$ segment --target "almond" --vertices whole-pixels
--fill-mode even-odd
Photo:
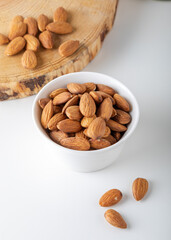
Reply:
[[[88,134],[88,129],[84,129],[83,132],[86,137],[90,138],[90,136]]]
[[[17,37],[22,36],[20,37],[24,36],[27,30],[27,25],[23,22],[14,22],[11,26],[10,31],[8,36],[10,40],[12,40]]]
[[[113,107],[112,102],[110,98],[105,98],[101,104],[100,105],[98,109],[97,114],[98,117],[102,117],[104,120],[108,121],[110,118],[113,112]]]
[[[40,46],[40,43],[38,39],[32,35],[28,34],[27,33],[24,37],[24,38],[26,41],[26,49],[28,50],[37,51]]]
[[[0,33],[0,45],[3,45],[8,43],[9,41],[8,37]]]
[[[67,92],[63,92],[59,94],[53,99],[53,104],[55,105],[59,105],[65,103],[72,98],[72,97],[71,93]]]
[[[34,52],[35,51],[27,50],[26,50],[23,55],[21,60],[22,64],[23,67],[29,69],[34,69],[37,65],[37,58]]]
[[[116,140],[119,141],[121,137],[121,133],[119,132],[114,132],[113,135]]]
[[[38,104],[39,102],[39,106],[43,109],[50,100],[49,98],[41,98],[43,99],[39,99]]]
[[[62,110],[62,113],[65,113],[66,109],[71,106],[76,105],[78,104],[79,100],[79,99],[78,95],[74,96],[64,105],[64,106]]]
[[[75,137],[79,137],[86,138],[87,139],[86,135],[85,135],[83,131],[84,130],[80,131],[76,133],[75,132]]]
[[[118,203],[122,198],[122,192],[121,194],[120,190],[116,189],[112,189],[108,191],[104,194],[103,195],[100,199],[99,201],[99,205],[103,207],[108,207]]]
[[[105,133],[103,136],[103,138],[107,138],[111,133],[111,132],[110,128],[106,126]]]
[[[48,17],[46,15],[42,14],[40,15],[39,16],[37,20],[38,28],[41,32],[42,32],[46,30],[46,26],[48,25],[50,21]]]
[[[101,103],[103,100],[102,95],[96,91],[91,91],[90,94],[92,98],[93,98],[96,103]]]
[[[39,39],[43,47],[47,49],[52,49],[54,45],[54,43],[52,35],[49,31],[45,31],[43,32],[39,35]]]
[[[82,151],[86,151],[90,149],[90,145],[88,140],[84,138],[80,137],[69,137],[71,138],[66,138],[61,140],[60,143],[62,146],[72,149]]]
[[[115,138],[111,135],[110,135],[106,137],[103,136],[103,139],[105,139],[110,142],[111,145],[115,144],[117,142]]]
[[[14,39],[7,45],[5,52],[5,55],[10,56],[14,55],[18,53],[24,48],[25,44],[26,43],[24,38],[22,37],[18,37]]]
[[[128,102],[127,102],[125,98],[124,98],[118,94],[114,94],[114,98],[116,102],[117,107],[126,112],[129,112],[130,111],[130,107]]]
[[[65,113],[69,119],[75,120],[79,121],[82,117],[82,115],[79,109],[79,106],[71,106],[67,108],[65,112]]]
[[[72,27],[69,23],[65,22],[54,22],[52,23],[51,23],[46,26],[46,30],[48,30],[57,34],[67,34],[72,32]]]
[[[82,84],[76,83],[69,83],[68,85],[67,83],[67,88],[69,91],[70,92],[74,94],[81,94],[85,92],[86,91],[86,87]]]
[[[104,216],[107,221],[112,225],[119,228],[123,228],[123,229],[127,228],[127,224],[126,223],[120,214],[116,211],[112,209],[109,209],[105,212]]]
[[[80,112],[81,112],[83,116],[89,117],[93,117],[95,114],[96,110],[96,106],[94,101],[91,96],[87,93],[85,93],[81,96],[80,103]]]
[[[114,118],[115,121],[121,124],[126,124],[130,123],[131,119],[130,113],[129,115],[127,112],[117,109],[117,111],[116,109],[117,114]]]
[[[67,92],[69,91],[65,88],[61,88],[57,89],[51,92],[49,95],[50,98],[54,98],[55,97],[61,93],[66,92]]]
[[[117,122],[110,119],[110,120],[107,121],[107,125],[112,131],[123,132],[127,130],[126,126],[122,125]]]
[[[96,84],[95,84],[91,82],[87,82],[87,83],[82,84],[86,86],[86,92],[88,92],[88,93],[95,90],[96,88]]]
[[[136,201],[138,201],[142,199],[144,197],[148,190],[148,181],[146,179],[142,178],[138,178],[136,179],[135,179],[133,183],[132,188],[133,195]]]
[[[117,114],[116,110],[113,108],[113,112],[112,113],[111,118],[115,117]]]
[[[49,120],[48,125],[48,129],[52,131],[52,130],[56,130],[57,128],[57,124],[61,121],[67,118],[66,117],[64,114],[60,113],[57,113]]]
[[[106,125],[106,124],[103,118],[99,117],[98,117],[94,119],[90,124],[87,131],[88,135],[89,136],[93,139],[95,139],[103,137],[105,133]]]
[[[46,105],[43,110],[42,113],[41,118],[41,122],[42,126],[46,129],[49,121],[53,115],[53,104],[51,99]]]
[[[68,119],[66,119],[61,121],[57,124],[57,128],[62,131],[68,133],[75,133],[81,131],[82,128],[80,122],[74,120]]]
[[[103,84],[97,84],[97,88],[99,91],[106,92],[104,93],[111,95],[112,96],[117,92],[112,88]]]
[[[90,145],[92,149],[100,149],[108,147],[111,145],[109,141],[105,139],[90,139]]]
[[[12,25],[14,23],[23,22],[24,20],[23,16],[19,15],[18,15],[14,17],[12,21]]]
[[[28,30],[28,34],[35,36],[36,36],[38,32],[38,28],[36,19],[35,19],[32,17],[27,17],[29,18],[24,19],[24,23],[28,24],[27,25]]]
[[[110,97],[112,96],[104,92],[100,91],[97,91],[95,92],[101,95],[103,99],[108,98],[110,98],[112,102],[113,106],[115,103],[115,99],[112,97]]]
[[[79,47],[79,41],[77,40],[69,40],[65,42],[60,45],[58,50],[60,55],[63,57],[67,57],[71,55],[75,52],[76,52]]]
[[[53,18],[54,22],[58,22],[56,21],[62,22],[66,22],[67,20],[68,15],[67,17],[67,11],[62,7],[60,7],[56,9],[54,13]]]
[[[61,106],[57,106],[53,105],[53,108],[54,114],[62,112],[62,107]]]
[[[96,115],[92,116],[94,117],[83,117],[81,121],[81,123],[82,127],[87,128],[88,128],[90,124],[96,117]]]
[[[59,142],[63,139],[68,137],[68,134],[61,131],[53,130],[55,131],[51,131],[50,134],[51,139],[55,142],[59,144],[61,143]]]

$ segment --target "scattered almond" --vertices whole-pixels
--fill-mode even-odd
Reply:
[[[24,23],[28,24],[27,25],[28,30],[28,34],[35,36],[36,36],[38,32],[38,28],[36,19],[35,19],[32,17],[27,17],[29,18],[24,19]]]
[[[24,37],[24,38],[26,41],[26,49],[28,50],[37,51],[40,46],[40,43],[38,39],[32,35],[28,34],[27,33]]]
[[[122,194],[120,190],[116,189],[112,189],[108,191],[104,194],[103,195],[100,199],[99,202],[100,206],[104,207],[108,207],[118,203],[122,198]]]
[[[65,22],[52,22],[54,23],[50,23],[46,26],[46,30],[50,31],[57,34],[67,34],[72,32],[72,27],[69,23]]]
[[[42,32],[46,30],[46,26],[48,25],[50,21],[48,17],[46,15],[42,14],[40,15],[39,16],[37,20],[38,28],[41,32]]]
[[[79,41],[77,40],[69,40],[63,43],[59,46],[59,54],[63,57],[67,57],[71,55],[75,52],[76,52],[79,47]]]
[[[22,62],[22,66],[25,68],[30,69],[34,69],[37,65],[37,58],[34,52],[35,51],[27,50],[26,50],[23,55],[21,60]]]
[[[68,15],[67,17],[67,11],[62,7],[60,7],[56,9],[54,13],[53,18],[54,22],[59,22],[57,21],[62,22],[66,22],[67,20]]]
[[[19,15],[18,15],[14,17],[12,21],[12,25],[14,23],[23,22],[24,20],[23,16]]]
[[[10,56],[14,55],[18,53],[25,47],[25,43],[26,43],[24,38],[22,37],[17,37],[11,41],[7,46],[5,51],[5,55]]]
[[[138,201],[142,199],[144,197],[148,190],[148,181],[146,179],[142,178],[138,178],[136,179],[135,179],[133,183],[132,188],[133,195],[136,201]]]
[[[126,223],[120,214],[116,211],[112,209],[109,209],[105,212],[104,216],[107,221],[112,225],[119,228],[123,228],[123,229],[127,228],[127,224]]]
[[[0,45],[3,45],[8,43],[9,41],[8,37],[0,33]]]
[[[39,39],[43,47],[47,49],[52,49],[54,45],[52,34],[48,31],[46,31],[42,32],[39,36]]]
[[[12,40],[17,37],[22,36],[20,37],[24,36],[27,30],[27,25],[23,22],[14,22],[11,26],[10,31],[8,37],[11,41]]]

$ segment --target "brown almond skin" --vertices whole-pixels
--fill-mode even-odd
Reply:
[[[36,19],[35,19],[32,17],[26,17],[28,18],[24,19],[24,23],[26,23],[27,24],[28,34],[35,36],[37,35],[38,31],[38,27]]]
[[[67,92],[69,91],[65,88],[58,88],[60,89],[56,89],[49,94],[49,97],[52,98],[56,97],[58,95],[63,92]]]
[[[75,132],[75,137],[80,137],[88,139],[87,138],[87,137],[84,133],[82,129],[81,131],[80,131],[76,133]]]
[[[57,130],[57,124],[61,121],[67,118],[66,117],[64,114],[60,113],[57,113],[49,120],[48,125],[48,129],[52,131],[53,130]]]
[[[63,112],[62,111],[62,107],[61,106],[57,106],[53,105],[53,108],[54,114],[59,113]]]
[[[79,106],[71,106],[67,108],[65,112],[65,113],[69,119],[76,120],[78,121],[83,117],[79,109]]]
[[[27,50],[26,50],[23,55],[21,60],[22,64],[23,67],[29,69],[34,69],[37,65],[37,58],[34,52],[35,51]]]
[[[112,97],[110,97],[112,96],[104,92],[100,91],[97,91],[95,92],[101,95],[103,99],[108,98],[110,98],[114,106],[115,102],[115,99]]]
[[[63,146],[74,150],[85,151],[89,150],[90,148],[90,144],[88,140],[84,138],[80,137],[69,137],[71,138],[66,138],[61,140],[60,143]]]
[[[57,124],[57,128],[62,131],[66,133],[74,133],[78,132],[82,130],[82,126],[81,126],[80,122],[74,120],[68,119],[66,119],[61,121]]]
[[[112,113],[111,118],[114,118],[117,114],[116,110],[114,109],[116,108],[113,108],[113,112]]]
[[[11,26],[10,31],[8,37],[10,40],[16,39],[15,38],[20,36],[21,36],[21,37],[25,35],[27,30],[27,25],[23,22],[14,22]]]
[[[108,147],[111,145],[109,141],[105,139],[90,139],[90,145],[92,149],[100,149]]]
[[[112,96],[117,92],[112,88],[103,84],[97,84],[97,88],[99,91],[106,92],[104,93],[111,95]]]
[[[52,49],[54,45],[53,37],[52,36],[51,32],[47,31],[42,32],[39,36],[39,39],[43,47],[47,49]]]
[[[27,33],[24,37],[24,38],[26,41],[26,48],[27,50],[31,50],[36,52],[40,46],[40,43],[38,39],[32,35],[28,34]]]
[[[66,109],[71,106],[76,105],[78,104],[79,100],[79,99],[78,95],[73,96],[69,101],[67,101],[62,109],[62,113],[65,113]]]
[[[39,99],[38,104],[39,102],[39,106],[43,109],[50,100],[49,98],[41,98],[43,99]]]
[[[88,117],[92,117],[94,116],[96,111],[96,107],[95,103],[93,99],[88,93],[84,93],[81,97],[79,107],[80,105],[80,112],[81,112],[83,116]]]
[[[104,194],[103,195],[100,199],[99,201],[99,205],[103,207],[107,207],[117,204],[122,198],[122,194],[120,190],[116,189],[112,189],[108,191]]]
[[[12,25],[14,23],[23,22],[24,20],[23,16],[19,15],[18,15],[14,17],[12,21]]]
[[[116,109],[117,114],[113,119],[117,122],[121,124],[126,124],[130,123],[131,119],[130,113],[129,115],[127,112],[126,112],[122,110],[117,109],[117,111]]]
[[[48,123],[51,118],[53,115],[53,104],[51,99],[46,105],[43,110],[42,112],[41,119],[41,123],[44,128],[47,129]]]
[[[68,138],[68,134],[61,131],[55,130],[53,131],[51,131],[50,134],[49,133],[51,139],[55,142],[59,144],[60,144],[60,141],[65,138]]]
[[[111,133],[111,132],[110,128],[106,126],[105,133],[103,136],[103,138],[107,138]]]
[[[54,22],[58,22],[56,21],[62,22],[66,22],[68,17],[67,11],[62,7],[60,7],[56,9],[53,15],[53,18]]]
[[[8,43],[9,41],[8,37],[0,33],[0,45],[3,45]]]
[[[88,136],[90,136],[90,138],[95,139],[97,139],[103,137],[105,133],[106,128],[106,124],[103,118],[99,117],[98,117],[94,119],[90,124],[87,131]]]
[[[105,213],[104,216],[105,218],[108,222],[109,223],[114,226],[119,228],[126,229],[127,227],[127,225],[125,221],[120,214],[116,211],[112,209],[108,209]]]
[[[86,90],[86,86],[82,84],[76,83],[71,83],[67,84],[67,87],[68,91],[72,93],[73,94],[81,94],[85,92]]]
[[[60,55],[63,57],[67,57],[71,55],[75,52],[76,52],[79,47],[79,41],[77,40],[69,40],[65,42],[60,45],[58,50]]]
[[[102,95],[96,91],[92,91],[89,93],[96,103],[101,103],[103,100]]]
[[[39,16],[37,20],[38,28],[41,32],[42,32],[46,30],[46,26],[48,25],[50,21],[48,17],[46,15],[42,14],[40,15]]]
[[[18,37],[14,39],[7,45],[5,52],[5,55],[10,56],[14,55],[20,52],[25,46],[26,42],[24,38],[22,37]]]
[[[114,94],[114,98],[116,102],[117,107],[126,112],[129,112],[130,110],[130,106],[128,102],[127,102],[125,98],[124,98],[118,94]]]
[[[92,116],[94,117],[83,117],[81,121],[81,123],[82,127],[87,128],[88,128],[90,124],[96,117],[96,115]]]
[[[102,117],[103,119],[107,121],[111,118],[113,111],[113,106],[112,102],[110,98],[105,98],[101,104],[100,105],[97,111],[97,115],[98,117]]]
[[[53,104],[56,105],[64,104],[65,103],[72,98],[72,94],[68,92],[63,92],[59,94],[53,99]]]
[[[107,125],[112,131],[123,132],[127,130],[127,127],[123,125],[122,125],[119,123],[110,119],[110,120],[107,121]]]
[[[111,145],[115,144],[117,142],[115,138],[110,134],[109,136],[105,137],[102,138],[105,139],[110,142]]]
[[[118,141],[119,141],[121,137],[121,133],[119,132],[113,132],[113,137]]]
[[[140,201],[144,197],[148,190],[148,181],[146,179],[142,178],[139,178],[135,179],[133,183],[132,188],[133,195],[136,201]]]
[[[92,91],[95,91],[96,87],[96,84],[91,82],[87,82],[87,83],[82,84],[86,86],[86,92],[88,92],[88,93]]]
[[[54,23],[50,23],[46,26],[46,30],[48,30],[54,33],[59,34],[66,34],[71,33],[73,29],[72,28],[72,27],[69,23],[65,22],[52,22]]]

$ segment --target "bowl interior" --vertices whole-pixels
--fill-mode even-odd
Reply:
[[[132,120],[128,127],[128,129],[123,136],[120,141],[110,147],[115,147],[119,144],[127,139],[132,133],[136,127],[139,119],[139,108],[136,99],[127,87],[117,80],[113,78],[103,74],[91,72],[76,72],[78,73],[73,73],[65,75],[64,75],[53,80],[45,86],[42,89],[37,95],[33,104],[33,119],[36,125],[36,126],[41,133],[53,143],[53,142],[49,137],[42,127],[40,121],[41,110],[38,104],[38,100],[42,98],[48,97],[49,93],[54,90],[58,88],[61,88],[66,87],[67,84],[71,82],[82,83],[91,82],[108,85],[109,86],[113,88],[130,103],[131,107],[131,111],[130,114],[132,118]],[[101,150],[97,150],[95,151],[99,151]]]

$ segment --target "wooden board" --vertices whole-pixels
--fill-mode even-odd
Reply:
[[[7,35],[9,31],[11,21],[14,16],[19,15],[26,17],[31,16],[37,18],[42,13],[43,13],[52,19],[53,13],[57,7],[62,6],[68,11],[69,17],[68,22],[70,22],[74,29],[73,33],[61,36],[55,36],[55,46],[53,50],[47,50],[42,48],[37,52],[38,62],[38,67],[34,70],[30,70],[24,69],[21,65],[21,57],[23,52],[15,56],[8,57],[4,55],[5,45],[0,47],[0,100],[4,100],[25,97],[36,93],[48,82],[57,77],[67,73],[79,71],[85,67],[96,55],[99,51],[106,35],[112,27],[114,21],[116,10],[118,0],[55,0],[26,0],[0,0],[0,32]],[[70,39],[76,39],[80,41],[80,46],[76,53],[67,58],[60,57],[57,50],[60,43]]]

